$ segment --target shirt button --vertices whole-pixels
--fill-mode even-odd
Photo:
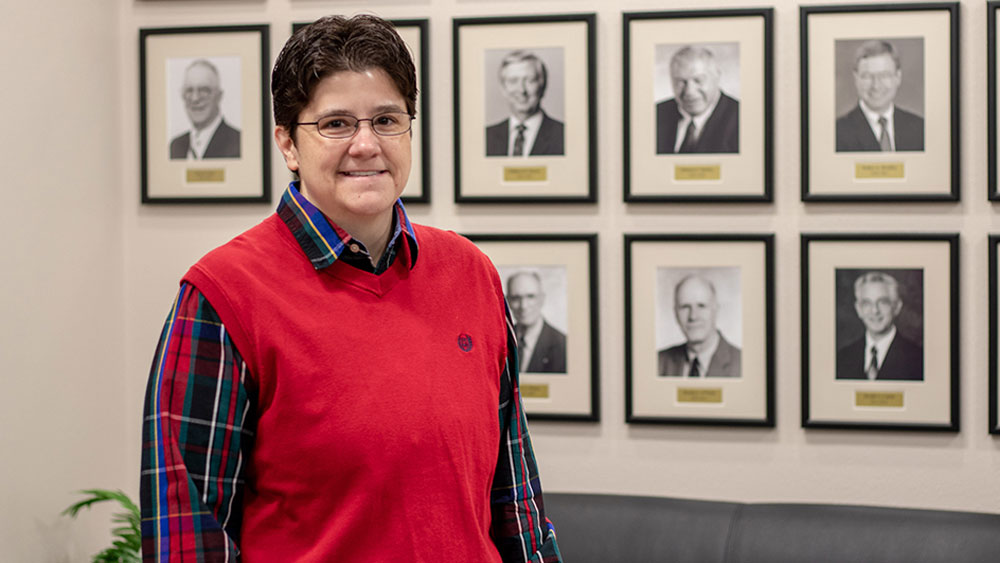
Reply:
[[[360,252],[360,248],[358,244],[354,243],[353,243],[349,245],[349,249],[352,251],[350,252],[356,253]]]

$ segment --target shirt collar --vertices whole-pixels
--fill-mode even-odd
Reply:
[[[522,124],[529,130],[539,129],[542,121],[543,115],[540,109],[523,121],[518,121],[516,117],[512,116],[509,122],[510,131],[515,132],[518,125]]]
[[[298,181],[292,181],[283,194],[276,212],[289,229],[316,270],[321,270],[335,263],[352,239],[351,235],[332,222],[314,205],[301,194]],[[388,244],[389,248],[395,244],[402,234],[410,247],[410,269],[416,263],[418,246],[415,234],[401,201],[397,200],[394,205],[396,215],[395,228]]]
[[[220,111],[213,120],[203,129],[199,129],[192,127],[190,131],[190,146],[197,159],[202,159],[205,151],[210,141],[214,136],[216,131],[220,126],[223,120],[222,114]]]
[[[699,354],[689,347],[687,348],[688,360],[689,362],[693,362],[694,358],[698,357],[703,375],[706,372],[711,361],[721,341],[721,334],[719,337],[714,339],[714,341],[710,347],[701,351]],[[720,334],[717,331],[716,334]]]
[[[893,325],[887,335],[877,341],[873,339],[871,334],[866,331],[866,342],[865,346],[866,358],[866,367],[870,361],[870,355],[873,347],[877,350],[878,357],[878,361],[877,365],[881,367],[890,346],[893,341],[897,331],[895,325]]]

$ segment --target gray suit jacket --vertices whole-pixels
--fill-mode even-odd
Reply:
[[[542,111],[543,118],[538,133],[530,150],[529,156],[564,155],[564,124],[550,117]],[[486,156],[508,156],[509,138],[509,118],[499,123],[486,128]]]
[[[741,377],[741,350],[731,344],[719,333],[720,342],[711,360],[705,377]],[[658,351],[658,376],[682,376],[687,363],[687,351],[685,343]]]
[[[712,113],[706,121],[692,153],[739,153],[739,102],[723,93]],[[678,133],[677,129],[682,118],[676,99],[672,98],[656,104],[656,118],[657,154],[671,154],[675,152],[675,143]]]
[[[526,371],[532,373],[566,373],[566,338],[564,334],[544,321],[542,328],[531,355]]]
[[[872,129],[859,106],[855,106],[851,111],[836,120],[836,152],[871,151],[880,151],[880,145]],[[893,112],[893,131],[896,151],[924,151],[924,122],[922,118],[896,106]]]
[[[230,126],[223,119],[206,148],[203,158],[240,158],[240,131]],[[185,159],[190,148],[190,131],[173,139],[170,144],[170,159]]]

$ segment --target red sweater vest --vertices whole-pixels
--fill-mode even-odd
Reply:
[[[244,562],[363,562],[500,561],[489,535],[491,517],[489,495],[500,443],[498,416],[499,374],[506,355],[506,330],[502,291],[495,268],[471,243],[453,233],[416,226],[420,256],[412,270],[409,245],[404,243],[393,265],[380,277],[339,262],[316,272],[285,224],[275,215],[204,257],[184,277],[201,291],[218,312],[238,350],[245,356],[255,392],[256,439],[248,464],[240,548]]]

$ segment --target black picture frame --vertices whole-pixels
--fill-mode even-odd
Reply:
[[[1000,288],[1000,260],[997,255],[1000,250],[1000,235],[992,234],[988,236],[989,294],[989,344],[988,348],[989,358],[988,363],[989,369],[988,396],[989,413],[988,428],[989,433],[993,435],[1000,435],[1000,401],[998,397],[1000,393],[1000,361],[998,357],[1000,353],[1000,344],[998,340],[1000,333],[1000,299],[998,292]]]
[[[632,12],[623,13],[623,106],[624,202],[773,202],[773,8],[739,9]],[[685,155],[682,127],[685,122],[671,84],[670,69],[676,52],[690,67],[704,58],[699,52],[709,55],[721,75],[720,95],[703,127],[695,152]]]
[[[735,233],[731,234],[628,234],[624,235],[625,275],[625,403],[626,423],[771,427],[775,426],[774,313],[774,234]],[[720,336],[699,378],[691,377],[694,362],[688,358],[687,342],[704,342],[698,332],[706,330],[706,318],[688,310],[713,311],[710,324]],[[682,322],[685,314],[697,315]]]
[[[801,200],[809,202],[845,201],[864,202],[934,202],[959,200],[960,158],[959,4],[955,2],[800,6],[801,124]],[[885,140],[892,152],[880,151],[873,121],[867,121],[858,101],[863,78],[871,84],[892,85],[893,133]],[[894,79],[889,70],[859,74],[853,70],[858,53],[869,48],[867,57],[892,56],[898,64]],[[885,89],[877,89],[870,95],[874,104],[884,104]],[[881,46],[872,50],[875,43],[891,46],[894,55]],[[948,108],[944,111],[932,112],[929,107]]]
[[[596,14],[591,13],[578,14],[453,18],[454,196],[456,203],[486,204],[595,203],[597,196]],[[504,56],[518,51],[529,60],[541,60],[547,76],[540,103],[544,116],[533,145],[523,148],[527,156],[507,156],[515,144],[507,127],[509,114],[498,82]]]
[[[959,234],[950,233],[805,233],[801,235],[802,387],[802,426],[806,428],[929,431],[957,432],[959,428]],[[866,351],[869,322],[879,331],[893,330],[893,340],[876,363],[878,376],[864,375],[866,360],[872,356]],[[858,293],[870,283],[876,288],[859,303]],[[924,303],[924,298],[939,297],[939,303]]]
[[[431,128],[429,64],[429,20],[423,17],[415,19],[392,19],[388,20],[396,27],[397,31],[410,48],[416,69],[418,93],[417,105],[418,111],[417,118],[412,121],[412,136],[418,140],[413,145],[413,165],[408,182],[400,197],[404,204],[431,204]],[[292,23],[292,33],[305,26],[309,22]]]
[[[1000,189],[998,189],[998,144],[997,140],[998,120],[997,96],[999,92],[997,82],[998,76],[997,12],[1000,8],[1000,1],[992,0],[987,3],[987,64],[988,78],[987,84],[988,104],[988,174],[987,195],[989,201],[1000,201]]]
[[[544,321],[565,337],[559,362],[565,360],[565,369],[522,370],[519,383],[526,413],[530,420],[546,420],[596,422],[600,420],[600,341],[599,334],[597,234],[490,234],[465,234],[496,264],[506,296],[510,296],[510,277],[526,272],[539,281],[538,288],[546,295],[540,312]],[[516,324],[521,313],[519,303],[508,300]],[[531,358],[523,359],[529,366],[542,364],[541,359]],[[537,286],[529,285],[527,289],[532,290]]]
[[[271,201],[270,154],[271,140],[268,77],[269,27],[265,24],[191,27],[145,28],[139,29],[139,60],[141,199],[142,204],[239,203],[267,203]],[[216,154],[192,160],[183,157],[185,134],[178,134],[190,126],[180,97],[185,65],[198,61],[208,61],[222,87],[221,107],[222,123],[205,150],[205,156],[213,150]],[[226,145],[221,151],[215,143],[220,133],[225,133]]]

